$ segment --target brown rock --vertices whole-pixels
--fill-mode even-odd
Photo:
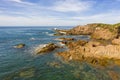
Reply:
[[[88,26],[89,25],[84,25],[86,26],[78,26],[68,31],[68,34],[77,35],[89,35],[93,32],[93,28]]]
[[[101,43],[97,41],[90,41],[85,45],[87,46],[96,47],[100,45],[101,45]]]
[[[69,46],[67,47],[71,49],[76,47],[79,46],[83,46],[88,42],[84,40],[79,40],[74,42],[69,42],[65,45]]]
[[[72,38],[68,38],[62,37],[54,40],[63,41],[74,41],[76,39]]]
[[[101,28],[96,30],[92,33],[91,37],[94,39],[100,39],[107,40],[115,38],[117,35],[116,33],[112,32],[108,29]]]
[[[59,47],[53,43],[50,43],[41,48],[38,47],[38,49],[37,47],[35,51],[37,54],[50,52],[56,49],[57,48]]]
[[[117,72],[113,71],[108,71],[108,73],[112,80],[119,80],[120,77],[118,76],[120,76]]]
[[[54,62],[48,62],[47,65],[51,67],[57,68],[61,68],[63,66],[58,62],[52,61]]]
[[[119,45],[120,45],[120,38],[118,39],[114,39],[112,40],[112,44]]]
[[[67,35],[68,30],[57,30],[59,29],[55,30],[56,33],[54,35],[56,36]]]
[[[21,43],[19,44],[18,44],[12,47],[17,48],[21,48],[25,47],[25,44]]]

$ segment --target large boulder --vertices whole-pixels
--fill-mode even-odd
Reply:
[[[47,44],[41,48],[42,47],[38,47],[35,49],[35,53],[40,54],[41,53],[45,53],[50,52],[56,49],[57,48],[59,47],[53,43],[48,43],[50,44]]]

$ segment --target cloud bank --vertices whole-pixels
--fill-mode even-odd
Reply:
[[[37,0],[36,2],[33,0],[2,0],[0,4],[0,26],[60,26],[73,26],[81,24],[92,23],[96,23],[94,22],[101,23],[116,23],[120,21],[120,12],[119,8],[120,8],[118,1],[119,0],[116,0],[114,3],[113,0],[106,1],[108,0],[103,1],[93,0],[49,0],[49,2],[48,2],[44,0]],[[111,4],[110,5],[111,1],[113,3]]]

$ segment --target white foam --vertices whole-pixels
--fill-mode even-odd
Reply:
[[[53,40],[59,41],[63,41],[63,39],[56,38],[56,39]]]
[[[25,51],[28,52],[33,56],[35,57],[36,55],[37,50],[38,51],[47,45],[48,44],[42,44],[34,46],[33,46],[28,50]]]
[[[52,29],[55,30],[57,30],[57,28]]]
[[[46,47],[47,44],[41,44],[35,47],[34,48],[34,52],[37,52],[44,47]]]
[[[66,45],[61,42],[56,43],[60,46],[64,46]]]
[[[53,36],[55,34],[48,34],[49,36]]]
[[[29,39],[31,40],[36,40],[36,39],[32,37],[32,38]]]

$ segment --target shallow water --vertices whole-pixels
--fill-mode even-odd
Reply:
[[[33,51],[35,47],[39,45],[44,44],[51,42],[57,43],[59,42],[54,39],[59,38],[59,36],[53,36],[54,32],[51,29],[55,27],[35,27],[21,28],[23,27],[15,28],[10,27],[12,28],[6,27],[8,28],[0,28],[0,80],[112,80],[117,79],[115,80],[119,80],[120,78],[120,67],[116,66],[103,68],[99,67],[95,67],[91,65],[84,62],[73,62],[67,63],[63,61],[58,57],[56,57],[56,52],[60,50],[56,50],[48,54],[42,55],[36,55]],[[26,45],[26,47],[21,49],[16,49],[12,47],[15,45],[20,43],[25,43]],[[67,36],[70,37],[77,37],[77,39],[88,39],[88,37],[84,36]],[[113,79],[112,79],[111,75],[115,76],[113,77],[115,78]],[[60,27],[63,28],[70,28],[68,27]]]

